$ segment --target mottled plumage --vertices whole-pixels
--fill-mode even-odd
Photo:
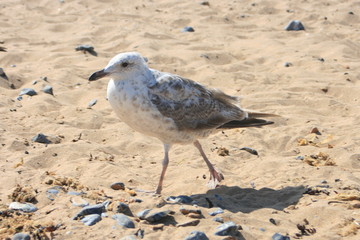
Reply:
[[[218,129],[225,128],[248,127],[272,124],[273,122],[255,118],[270,116],[266,114],[248,113],[240,108],[237,98],[228,95],[217,89],[208,88],[194,81],[172,74],[162,72],[148,68],[145,60],[140,54],[133,52],[117,54],[104,69],[92,74],[88,80],[92,81],[107,76],[111,77],[108,86],[107,93],[109,102],[120,119],[134,129],[144,134],[159,138],[164,144],[165,155],[163,162],[163,168],[156,192],[160,194],[169,159],[168,154],[171,145],[178,143],[183,144],[193,143],[200,152],[210,171],[210,183],[213,188],[223,179],[222,174],[214,168],[203,151],[198,139],[206,137]]]

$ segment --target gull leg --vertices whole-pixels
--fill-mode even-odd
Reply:
[[[215,188],[219,182],[221,182],[224,178],[223,174],[217,169],[215,169],[215,168],[211,162],[209,161],[204,152],[201,145],[197,139],[193,144],[198,149],[200,153],[207,165],[209,169],[210,173],[210,179],[208,183],[208,186],[211,188]]]
[[[168,153],[170,149],[171,145],[167,144],[164,144],[164,158],[162,164],[162,171],[161,173],[159,182],[155,193],[157,194],[161,194],[163,182],[166,170],[169,162],[169,158]]]

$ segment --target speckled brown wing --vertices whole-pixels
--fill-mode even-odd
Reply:
[[[237,98],[227,95],[219,90],[215,89],[209,89],[191,80],[182,78],[179,76],[160,72],[154,70],[154,75],[157,81],[156,84],[152,85],[149,90],[152,102],[163,115],[174,120],[179,130],[211,129],[216,128],[232,120],[241,120],[246,117],[246,113],[237,106]]]

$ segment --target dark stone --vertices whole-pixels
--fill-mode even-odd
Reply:
[[[84,45],[80,45],[75,48],[76,51],[81,51],[85,53],[86,52],[87,52],[94,56],[97,56],[97,52],[95,51],[93,46],[85,44]]]
[[[117,221],[118,225],[120,225],[126,228],[135,228],[135,224],[134,223],[130,218],[125,215],[121,213],[120,214],[116,214],[112,216],[113,219]]]
[[[189,26],[184,27],[181,31],[182,32],[195,32],[194,28]]]
[[[177,203],[190,204],[194,201],[191,197],[184,195],[181,195],[177,196],[171,196],[166,199],[166,201],[176,202]]]
[[[33,89],[29,88],[26,88],[22,89],[19,95],[19,96],[26,95],[32,96],[37,95],[36,91]]]
[[[46,85],[48,86],[45,86],[42,90],[43,92],[48,94],[55,95],[53,94],[53,90],[52,86]]]
[[[133,216],[133,214],[130,209],[128,205],[122,202],[120,202],[117,207],[117,208],[116,212],[118,213],[122,213],[128,216],[134,217]]]
[[[151,210],[152,209],[146,209],[142,211],[141,211],[136,214],[140,219],[144,220],[146,216]]]
[[[15,233],[17,234],[13,235],[12,240],[30,240],[31,238],[29,234],[23,233]]]
[[[97,214],[92,214],[88,215],[82,218],[80,221],[84,223],[85,225],[90,226],[94,225],[98,222],[102,220],[101,215]]]
[[[87,215],[95,214],[102,215],[100,214],[106,211],[104,202],[103,204],[99,204],[87,206],[83,208],[82,209],[82,210],[73,217],[73,220],[76,220],[83,217]]]
[[[237,235],[239,228],[240,227],[233,222],[231,221],[228,222],[224,223],[216,228],[217,229],[215,233],[215,235],[221,236],[225,236],[229,235],[234,236],[232,235]]]
[[[110,189],[111,188],[114,190],[124,190],[125,188],[125,187],[124,183],[120,182],[115,182],[117,183],[113,183],[110,185]]]
[[[0,77],[1,77],[8,81],[9,80],[7,76],[3,70],[4,69],[0,68]]]
[[[209,239],[206,235],[206,234],[200,231],[193,231],[183,240],[209,240]]]
[[[282,234],[276,233],[272,236],[272,240],[290,240],[290,237],[281,235]]]
[[[294,21],[290,21],[288,25],[285,28],[285,30],[290,31],[296,31],[305,30],[304,26],[303,25],[300,21],[296,20],[292,20]]]
[[[50,144],[51,142],[52,141],[48,140],[47,136],[43,135],[45,134],[40,133],[38,134],[32,138],[32,141],[35,142],[46,144]]]

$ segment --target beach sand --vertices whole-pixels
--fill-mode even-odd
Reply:
[[[46,236],[50,239],[118,239],[144,229],[144,239],[183,239],[195,230],[204,232],[210,239],[226,239],[213,234],[221,223],[214,222],[206,197],[217,207],[224,208],[224,213],[218,215],[226,221],[232,221],[242,227],[235,239],[270,239],[276,233],[295,239],[357,239],[360,220],[360,76],[359,72],[360,60],[359,4],[351,1],[272,1],[268,0],[210,1],[206,5],[199,1],[172,1],[56,0],[2,0],[0,4],[0,47],[5,47],[8,52],[0,52],[0,65],[10,80],[0,79],[0,239],[11,238],[16,231],[32,234]],[[170,162],[161,196],[155,196],[138,190],[155,190],[160,173],[163,150],[161,142],[134,131],[116,117],[106,99],[107,78],[90,83],[87,78],[94,72],[103,68],[111,58],[119,52],[136,51],[149,59],[149,67],[177,74],[242,98],[241,107],[255,111],[278,114],[274,125],[257,128],[227,130],[200,141],[210,160],[223,172],[225,179],[217,189],[209,190],[206,186],[209,176],[207,167],[196,149],[191,145],[174,145],[170,153]],[[173,210],[174,214],[160,221],[163,230],[154,230],[151,224],[132,216],[136,228],[126,229],[118,226],[112,216],[116,212],[109,208],[102,220],[91,227],[71,218],[82,209],[71,204],[74,197],[69,191],[85,192],[82,198],[92,205],[109,199],[113,205],[120,201],[128,203],[133,213],[146,209]],[[191,196],[197,203],[203,215],[197,226],[177,227],[178,224],[193,220],[179,212],[180,204],[164,203],[165,198],[178,195]],[[23,195],[27,191],[38,210],[31,214],[16,214],[7,210],[12,201],[24,201]],[[127,188],[134,189],[141,203],[134,202],[130,191],[112,190],[109,185],[115,182],[123,182]],[[306,31],[285,31],[284,27],[292,20],[301,20]],[[98,56],[74,50],[80,44],[92,44]],[[51,144],[34,143],[31,138],[40,133],[50,137]],[[57,184],[63,186],[59,193],[50,200],[46,191]],[[23,95],[21,100],[16,99],[23,88],[33,88],[38,94],[34,96]],[[242,146],[257,149],[259,157],[241,150]],[[53,86],[54,96],[41,91],[47,85]],[[301,236],[298,224],[303,225],[308,236]],[[192,26],[195,32],[181,32],[185,26]],[[220,148],[229,149],[229,154],[221,157]],[[98,101],[89,109],[88,103],[94,99]]]

